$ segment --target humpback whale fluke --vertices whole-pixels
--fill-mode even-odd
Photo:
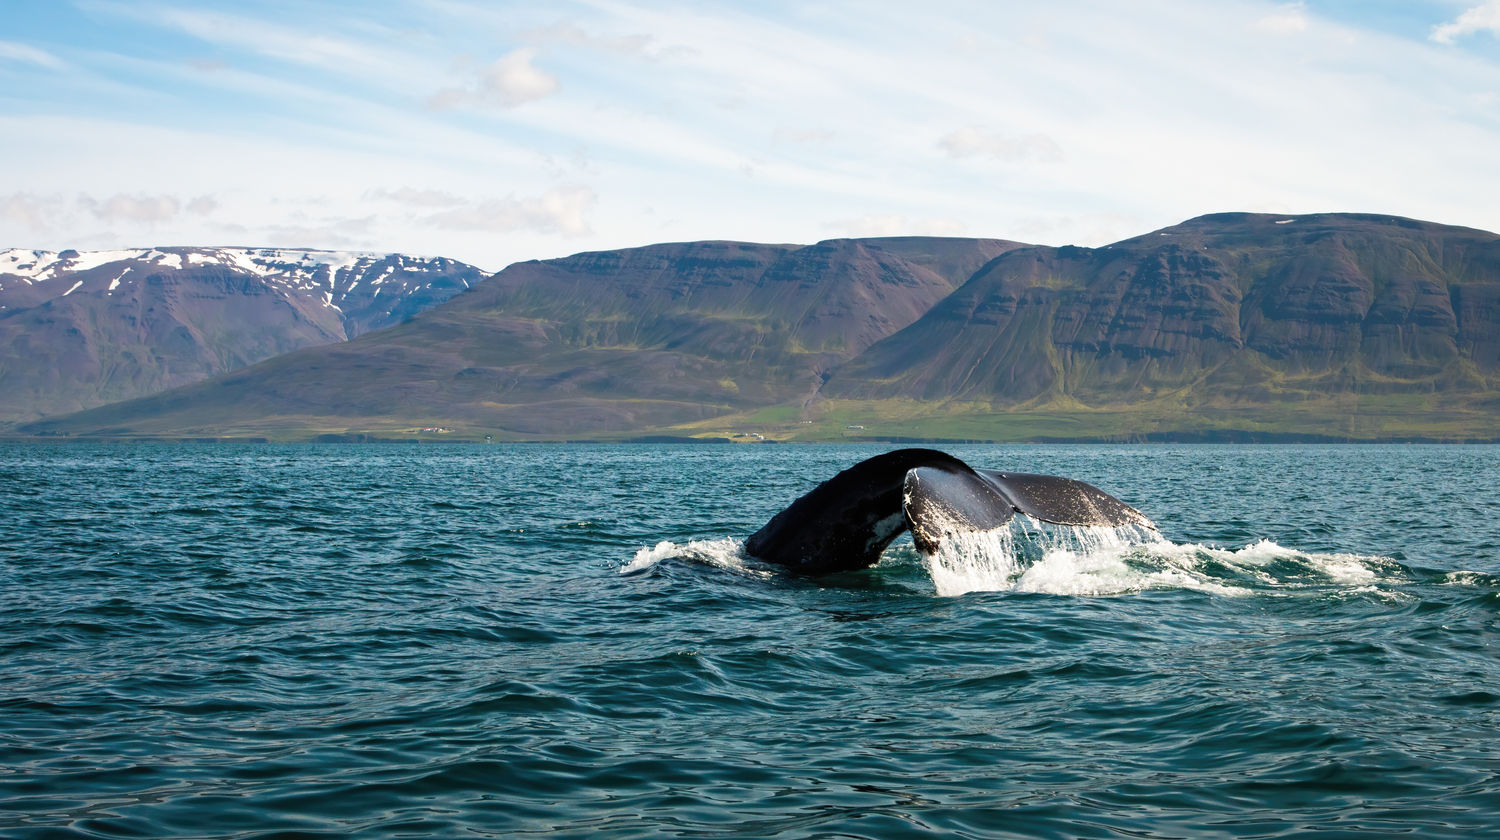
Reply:
[[[934,553],[947,533],[990,530],[1006,524],[1017,512],[1048,523],[1083,526],[1154,526],[1146,516],[1118,499],[1085,482],[1062,477],[974,469],[953,456],[931,449],[903,449],[880,455],[847,468],[798,499],[745,541],[746,553],[812,576],[873,566],[889,543],[909,529],[920,552]]]

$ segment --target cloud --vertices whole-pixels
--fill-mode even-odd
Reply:
[[[953,157],[987,157],[1010,162],[1029,160],[1044,162],[1055,162],[1062,159],[1062,150],[1051,137],[1041,134],[1031,134],[1015,136],[991,132],[977,126],[968,126],[949,133],[939,140],[938,145]]]
[[[0,219],[17,222],[26,225],[31,231],[41,231],[49,229],[64,209],[64,202],[56,196],[41,196],[30,193],[17,192],[0,198]]]
[[[545,234],[560,234],[566,236],[584,236],[592,232],[586,216],[598,199],[592,189],[579,185],[558,187],[539,196],[488,200],[430,215],[423,221],[436,227],[454,230],[474,230],[498,232],[528,231]]]
[[[1301,2],[1283,4],[1273,13],[1260,18],[1254,24],[1255,30],[1278,35],[1292,35],[1306,31],[1309,24],[1305,4]]]
[[[592,34],[569,22],[560,22],[553,25],[523,33],[522,38],[528,41],[560,43],[628,56],[652,59],[657,59],[663,50],[655,45],[655,40],[647,34],[632,34],[620,36],[601,36]]]
[[[291,250],[300,249],[342,249],[384,252],[389,249],[389,235],[378,230],[382,219],[376,214],[362,217],[321,214],[315,215],[300,211],[294,211],[268,224],[219,221],[201,229],[199,234],[210,238],[183,242],[197,245],[231,236],[241,245],[275,247]]]
[[[102,199],[81,193],[70,201],[60,196],[17,192],[0,198],[0,219],[22,224],[33,231],[76,227],[76,214],[82,212],[108,224],[155,224],[176,218],[185,210],[191,215],[208,216],[218,209],[220,203],[211,195],[200,195],[186,202],[168,194],[118,194]]]
[[[858,237],[876,237],[909,235],[954,236],[963,235],[966,230],[965,225],[957,220],[945,218],[915,219],[900,215],[866,215],[858,218],[831,222],[823,225],[827,229]]]
[[[654,36],[642,33],[608,36],[594,34],[570,22],[560,22],[550,26],[532,30],[521,35],[523,40],[536,43],[557,43],[654,62],[669,59],[696,56],[699,51],[691,47],[679,44],[662,45]]]
[[[188,58],[186,62],[190,68],[200,73],[207,74],[219,73],[229,69],[229,65],[223,61],[198,57]]]
[[[297,213],[287,223],[264,228],[261,232],[268,242],[284,244],[290,247],[329,248],[353,248],[358,249],[376,247],[372,235],[378,221],[376,216],[340,218],[336,217],[308,218],[305,214]]]
[[[201,195],[190,200],[186,205],[187,212],[197,215],[209,215],[219,208],[219,202],[212,195]]]
[[[418,189],[406,186],[394,190],[379,188],[368,190],[364,195],[365,200],[373,200],[388,201],[409,206],[429,208],[434,207],[447,207],[464,204],[466,200],[454,194],[434,189]]]
[[[773,139],[779,141],[787,141],[799,144],[825,144],[838,138],[838,133],[830,129],[809,128],[803,129],[778,128],[773,134]]]
[[[471,104],[489,104],[509,108],[528,102],[544,98],[556,92],[560,86],[556,77],[531,64],[537,53],[534,48],[520,48],[506,55],[489,65],[466,87],[443,89],[430,97],[427,104],[431,109],[440,110]]]
[[[1283,206],[1290,212],[1342,209],[1390,212],[1500,231],[1500,208],[1474,185],[1500,179],[1494,96],[1500,89],[1500,58],[1471,10],[1491,8],[1485,0],[1445,0],[1414,30],[1402,16],[1289,2],[998,4],[950,2],[915,17],[895,4],[822,6],[808,15],[778,4],[660,4],[631,0],[504,8],[477,0],[426,0],[388,5],[306,4],[236,14],[262,17],[269,26],[215,26],[158,15],[158,8],[238,9],[243,5],[77,0],[55,5],[57,29],[104,48],[79,50],[16,28],[0,37],[35,44],[66,60],[67,91],[50,84],[12,85],[0,121],[8,178],[0,187],[0,238],[31,247],[61,248],[95,234],[134,244],[153,229],[146,223],[104,222],[107,197],[167,194],[181,204],[176,216],[155,226],[181,241],[226,241],[225,222],[245,224],[244,242],[266,242],[277,225],[319,225],[288,218],[290,209],[330,195],[314,216],[376,217],[368,236],[380,248],[450,255],[489,264],[634,242],[718,238],[788,242],[833,235],[956,231],[960,219],[970,234],[1095,245],[1208,211]],[[10,50],[0,60],[0,75],[53,76]],[[586,183],[598,199],[544,201],[549,189]],[[189,200],[206,193],[223,202],[210,216],[195,215]],[[187,62],[194,55],[227,62],[208,76]],[[655,61],[644,58],[678,43],[698,51]],[[517,68],[544,81],[527,87],[504,81]],[[1026,233],[1033,218],[1047,219],[1044,239]],[[1434,23],[1440,30],[1458,49],[1427,40]],[[429,96],[460,113],[421,109]],[[1130,222],[1094,221],[1094,214],[1117,214]],[[584,149],[589,169],[568,156]]]
[[[177,198],[167,195],[135,195],[117,194],[101,201],[85,195],[79,197],[78,202],[80,206],[100,220],[111,222],[156,223],[171,219],[181,211],[182,204]]]
[[[139,19],[152,24],[174,29],[202,41],[248,52],[281,61],[317,67],[349,75],[360,75],[390,70],[391,57],[369,46],[315,31],[306,31],[282,24],[227,13],[141,4],[137,8],[126,4],[111,4],[106,7],[111,13]]]
[[[65,65],[62,61],[47,51],[29,45],[16,42],[0,40],[0,59],[29,63],[52,69],[60,69]]]
[[[1434,27],[1429,37],[1434,42],[1451,45],[1456,39],[1481,32],[1487,32],[1500,37],[1500,0],[1489,0],[1469,9],[1452,21]]]

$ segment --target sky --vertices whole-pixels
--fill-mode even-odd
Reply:
[[[1044,244],[1098,246],[1211,212],[1377,212],[1500,231],[1500,0],[1131,0],[855,2],[705,2],[412,0],[215,2],[180,0],[0,0],[0,248],[96,249],[182,245],[319,248],[448,256],[494,271],[516,261],[669,241],[712,239],[807,243],[835,237],[916,234],[994,237]]]

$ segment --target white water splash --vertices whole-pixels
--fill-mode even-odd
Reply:
[[[1265,539],[1238,549],[1170,542],[1153,530],[1129,526],[1123,528],[1050,526],[1019,517],[1009,525],[992,531],[949,536],[925,563],[939,596],[954,596],[976,591],[1014,591],[1087,596],[1113,595],[1160,589],[1187,589],[1231,596],[1249,595],[1262,590],[1282,590],[1318,586],[1366,588],[1399,580],[1392,572],[1399,567],[1390,559],[1342,553],[1323,554],[1298,552]]]
[[[939,595],[952,596],[971,591],[1000,591],[1012,588],[1019,569],[1015,535],[1012,529],[1007,527],[984,531],[945,534],[936,553],[925,557],[928,570]]]
[[[1185,589],[1235,597],[1266,593],[1284,594],[1301,589],[1332,587],[1347,595],[1386,591],[1379,587],[1405,581],[1398,564],[1389,558],[1343,553],[1303,553],[1264,539],[1236,549],[1193,543],[1173,543],[1151,529],[1137,526],[1095,527],[1045,525],[1020,515],[1005,527],[987,531],[945,531],[937,553],[923,558],[937,596],[952,597],[971,592],[1006,591],[1082,596],[1108,596],[1155,590]],[[621,575],[641,574],[668,559],[679,558],[759,578],[772,578],[783,572],[744,554],[742,540],[723,538],[690,541],[682,545],[667,540],[640,549],[618,570]]]
[[[768,577],[772,572],[746,565],[746,556],[742,553],[743,541],[727,538],[702,540],[691,540],[685,546],[668,541],[662,541],[653,546],[639,549],[630,562],[621,567],[620,574],[629,575],[641,573],[669,558],[680,557],[722,568]]]
[[[952,596],[974,591],[1019,591],[1085,595],[1113,594],[1145,588],[1145,581],[1125,562],[1130,553],[1142,546],[1162,540],[1155,531],[1137,526],[1060,526],[1042,525],[1022,516],[1004,527],[988,531],[945,535],[938,552],[926,558],[928,570],[939,596]]]

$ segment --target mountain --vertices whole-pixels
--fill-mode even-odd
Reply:
[[[915,320],[991,259],[1021,244],[999,240],[903,237],[828,241],[809,246],[716,242],[666,244],[514,264],[470,291],[397,326],[341,344],[297,351],[199,385],[26,428],[53,434],[104,428],[127,434],[291,433],[359,429],[400,430],[424,426],[461,426],[511,436],[568,436],[660,427],[812,399],[835,366]]]
[[[1500,439],[1500,235],[1390,216],[1215,214],[1099,248],[1027,246],[1007,241],[915,238],[829,241],[807,246],[712,242],[667,244],[517,264],[463,294],[396,326],[334,345],[303,349],[198,385],[23,427],[30,433],[132,436],[256,436],[303,439],[325,433],[399,436],[441,426],[457,437],[527,439],[758,435],[781,439],[902,438],[1005,440],[1066,439]]]
[[[1500,235],[1388,216],[1337,214],[1288,217],[1218,213],[1098,249],[1036,247],[1011,251],[993,262],[910,326],[874,345],[835,373],[822,393],[831,399],[971,402],[1007,409],[1110,409],[1134,413],[1135,428],[1186,427],[1256,429],[1302,415],[1302,433],[1335,437],[1399,433],[1402,416],[1437,429],[1481,428],[1486,436],[1498,434],[1493,410],[1500,381]]]
[[[22,421],[136,397],[205,379],[302,347],[338,342],[397,323],[460,292],[487,276],[480,269],[448,259],[304,250],[220,248],[163,248],[97,252],[0,250],[0,422]]]

